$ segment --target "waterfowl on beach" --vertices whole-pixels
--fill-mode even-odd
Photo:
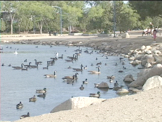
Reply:
[[[33,97],[29,98],[29,102],[36,102],[36,99],[37,101],[35,94]]]
[[[99,98],[100,96],[100,91],[96,92],[98,93],[90,93],[89,97],[94,97]]]
[[[19,118],[22,119],[28,117],[30,117],[29,111],[26,115],[23,115]]]
[[[36,93],[46,93],[47,91],[46,92],[47,89],[45,87],[44,89],[36,90]]]
[[[101,72],[100,71],[100,67],[96,67],[98,68],[98,71],[87,71],[91,74],[100,74]]]
[[[84,89],[83,85],[81,85],[80,90],[83,90]]]
[[[16,106],[17,109],[22,109],[23,107],[23,105],[20,100],[20,104],[19,102]]]
[[[54,71],[54,74],[45,74],[44,76],[47,78],[56,78],[56,71]]]

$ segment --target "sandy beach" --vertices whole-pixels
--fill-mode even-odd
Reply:
[[[42,115],[33,117],[30,117],[15,121],[16,122],[105,122],[161,122],[162,120],[162,103],[161,105],[162,97],[162,87],[160,87],[160,86],[153,89],[147,91],[143,91],[138,93],[134,95],[128,95],[121,97],[106,100],[98,104],[91,105],[87,107],[79,109],[69,110],[52,113]],[[29,41],[55,42],[63,42],[60,44],[69,44],[69,42],[73,44],[77,42],[83,45],[93,45],[93,43],[98,46],[106,43],[111,46],[111,50],[114,52],[118,52],[126,54],[131,50],[133,50],[137,48],[139,48],[144,45],[147,46],[152,44],[153,40],[152,36],[141,36],[141,32],[137,33],[130,32],[130,38],[126,38],[116,37],[117,38],[109,37],[86,36],[66,36],[68,35],[61,36],[50,36],[47,34],[34,36],[28,35],[23,35],[11,36],[9,35],[1,36],[1,43],[8,43],[22,41]],[[160,44],[162,39],[162,37],[158,35],[156,42],[156,43]],[[102,48],[102,46],[99,47]],[[53,109],[52,107],[51,110]]]

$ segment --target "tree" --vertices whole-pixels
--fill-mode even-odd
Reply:
[[[5,31],[6,29],[5,21],[2,19],[0,21],[0,31]]]
[[[117,28],[120,32],[123,31],[127,31],[128,29],[132,29],[138,25],[139,25],[139,22],[138,24],[140,16],[138,15],[136,11],[132,9],[129,5],[125,4],[122,2],[118,1],[117,3],[116,1],[116,24]]]
[[[16,8],[18,7],[18,2],[10,1],[3,1],[2,3],[1,1],[2,10],[8,13],[10,18],[11,34],[13,34],[13,24],[15,16],[17,13],[16,14],[17,10]]]

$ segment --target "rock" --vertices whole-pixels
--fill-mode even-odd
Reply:
[[[87,97],[76,97],[74,98],[68,99],[68,100],[55,107],[50,113],[52,113],[65,110],[69,110],[73,109],[86,107],[91,105],[94,104],[100,103],[104,100],[106,99],[102,99]]]
[[[145,84],[143,86],[143,90],[145,91],[153,88],[158,87],[162,85],[162,77],[158,76],[154,76],[150,78],[145,82]]]
[[[106,82],[102,82],[99,84],[95,84],[95,87],[101,89],[107,88],[108,90],[109,87],[107,83]]]
[[[145,55],[145,56],[141,58],[141,65],[144,66],[147,64],[145,63],[151,63],[151,64],[155,62],[154,57],[151,55]]]
[[[130,74],[126,76],[125,77],[123,81],[126,82],[130,83],[134,81],[134,79],[132,75]]]
[[[152,77],[153,76],[159,75],[159,77],[162,73],[162,65],[160,64],[155,65],[152,69],[146,69],[141,71],[138,75],[137,80],[133,81],[132,83],[128,84],[128,87],[131,87],[136,88],[144,85],[148,78]]]

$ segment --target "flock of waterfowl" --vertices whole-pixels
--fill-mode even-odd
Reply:
[[[73,85],[78,79],[79,72],[86,72],[90,74],[99,75],[101,74],[101,65],[103,65],[107,66],[107,63],[104,64],[98,57],[96,57],[93,59],[99,62],[97,63],[95,65],[93,60],[90,66],[96,66],[94,67],[98,70],[88,70],[87,71],[88,67],[87,65],[80,64],[80,68],[74,68],[70,66],[69,65],[68,69],[72,69],[73,72],[75,72],[74,75],[70,76],[66,76],[62,77],[62,80],[68,84],[72,84]],[[77,49],[73,51],[75,52],[72,56],[68,56],[66,57],[67,59],[64,59],[63,54],[59,57],[59,53],[57,52],[55,55],[55,57],[50,58],[50,60],[46,62],[46,67],[43,67],[43,69],[47,69],[48,71],[49,66],[53,66],[57,60],[65,60],[65,62],[70,62],[75,63],[75,61],[79,59],[79,57],[83,52],[88,54],[90,55],[94,53],[102,54],[102,57],[106,57],[106,59],[110,59],[107,57],[109,56],[107,52],[102,52],[100,49],[99,51],[95,50],[89,51],[87,48],[84,52],[80,47]],[[35,63],[36,64],[32,65],[32,62],[28,62],[28,60],[29,59],[25,59],[23,63],[22,62],[20,66],[13,66],[10,64],[7,66],[12,66],[12,69],[17,70],[24,70],[28,71],[28,70],[33,68],[37,68],[44,62],[40,61],[37,61],[37,59],[34,59]],[[115,80],[115,76],[113,75],[111,76],[107,76],[107,78],[111,84],[115,81],[114,85],[113,89],[109,87],[109,89],[112,89],[116,91],[120,89],[124,86],[120,85],[119,84],[117,80],[116,82]],[[124,59],[125,58],[119,57],[120,63],[121,64],[114,62],[114,66],[123,65],[123,70],[118,70],[118,72],[122,73],[126,68],[125,66]],[[45,98],[47,90],[45,87],[44,89],[36,90],[36,93],[40,93],[37,96],[38,97],[40,97]],[[56,76],[57,71],[53,71],[53,74],[44,74],[44,77],[47,78],[57,78],[57,74]],[[84,85],[88,85],[88,81],[86,77],[84,81],[82,81],[81,86],[77,89],[84,90]],[[90,92],[89,97],[93,97],[100,98],[100,91],[96,92],[98,93],[91,93]],[[16,105],[16,109],[21,109],[23,108],[23,104],[21,101]],[[29,102],[36,102],[37,100],[36,96],[35,94],[33,97],[29,98]],[[30,116],[29,111],[26,115],[23,115],[19,118],[21,119]],[[18,54],[17,49],[16,49],[14,53],[15,54],[17,55]],[[94,88],[97,87],[97,84],[94,84]],[[1,66],[5,66],[5,64],[3,62]],[[25,64],[27,61],[28,63],[29,64]],[[35,47],[38,48],[38,46]]]

